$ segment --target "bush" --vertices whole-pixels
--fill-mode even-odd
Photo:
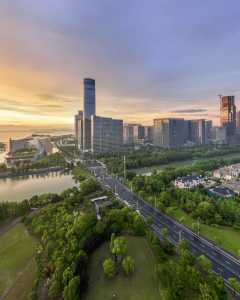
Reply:
[[[114,261],[110,258],[106,259],[103,263],[103,267],[105,275],[109,278],[113,278],[116,275],[117,271],[116,265]]]
[[[124,272],[127,276],[133,273],[135,268],[135,264],[134,259],[130,256],[128,256],[124,258],[122,262],[122,267]]]

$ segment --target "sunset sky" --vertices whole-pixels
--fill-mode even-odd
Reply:
[[[218,94],[234,94],[240,110],[240,4],[239,0],[127,0],[116,1],[112,0],[0,0],[0,125],[33,126],[70,126],[73,122],[73,116],[82,106],[83,86],[82,82],[84,77],[96,78],[97,112],[100,115],[122,118],[126,121],[136,121],[151,125],[154,117],[171,116],[190,118],[211,118],[217,123],[219,110]]]

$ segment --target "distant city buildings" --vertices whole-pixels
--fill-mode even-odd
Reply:
[[[184,119],[170,118],[162,118],[160,119],[154,119],[153,136],[153,142],[155,146],[157,146],[167,148],[176,148],[182,146],[183,146],[184,142],[185,132],[185,128]]]
[[[140,124],[130,123],[125,123],[123,129],[123,136],[124,144],[128,145],[139,144],[152,143],[153,141],[153,126],[144,126]]]
[[[83,111],[79,111],[74,120],[75,134],[76,142],[78,150],[85,152],[100,153],[106,153],[122,151],[121,150],[123,142],[123,121],[110,118],[96,116],[96,99],[95,84],[95,80],[90,78],[84,78]]]
[[[75,118],[75,135],[78,150],[82,151],[101,152],[113,152],[122,150],[122,144],[129,146],[149,144],[159,147],[168,148],[176,148],[184,146],[206,145],[212,143],[222,144],[227,143],[238,143],[240,140],[240,111],[236,112],[235,100],[235,96],[220,96],[220,127],[213,127],[212,120],[198,119],[186,120],[182,118],[157,118],[153,120],[153,126],[146,126],[136,123],[127,123],[123,124],[122,120],[115,120],[111,118],[96,117],[96,101],[95,80],[90,78],[85,78],[84,84],[83,111],[79,111]]]

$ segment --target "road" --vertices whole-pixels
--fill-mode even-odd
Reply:
[[[223,277],[226,285],[231,289],[228,284],[228,279],[231,277],[237,277],[240,281],[240,261],[235,257],[225,251],[203,237],[198,235],[188,228],[165,214],[162,213],[154,207],[137,196],[117,179],[108,175],[104,166],[99,164],[94,166],[89,167],[90,170],[101,184],[107,188],[113,190],[116,196],[127,205],[137,210],[143,217],[145,219],[149,216],[151,216],[153,220],[152,228],[157,236],[162,240],[161,229],[163,228],[167,228],[169,233],[168,240],[176,245],[180,239],[185,239],[188,243],[189,249],[195,256],[204,255],[210,259],[213,267],[213,271]],[[240,295],[235,295],[235,299],[240,299]]]

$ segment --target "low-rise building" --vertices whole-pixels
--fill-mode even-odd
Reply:
[[[45,136],[32,136],[25,138],[16,140],[10,139],[9,145],[10,143],[9,153],[5,156],[6,161],[9,166],[28,164],[34,161],[41,159],[45,156],[52,154],[53,150],[53,146],[49,137]]]
[[[112,205],[112,201],[107,198],[109,197],[105,196],[101,196],[103,197],[99,197],[97,198],[91,199],[91,203],[92,203],[96,211],[97,217],[100,220],[101,219],[100,210],[106,207],[108,207]]]
[[[191,189],[204,184],[205,180],[202,176],[192,175],[187,175],[187,176],[179,178],[177,178],[174,182],[175,187],[182,189]]]
[[[227,181],[235,179],[239,177],[240,175],[240,164],[235,164],[233,165],[232,165],[221,168],[218,169],[213,172],[213,176],[216,178],[227,180]]]
[[[235,192],[229,188],[224,186],[216,186],[218,187],[214,187],[210,189],[209,190],[210,195],[224,198],[230,198],[235,196]]]

